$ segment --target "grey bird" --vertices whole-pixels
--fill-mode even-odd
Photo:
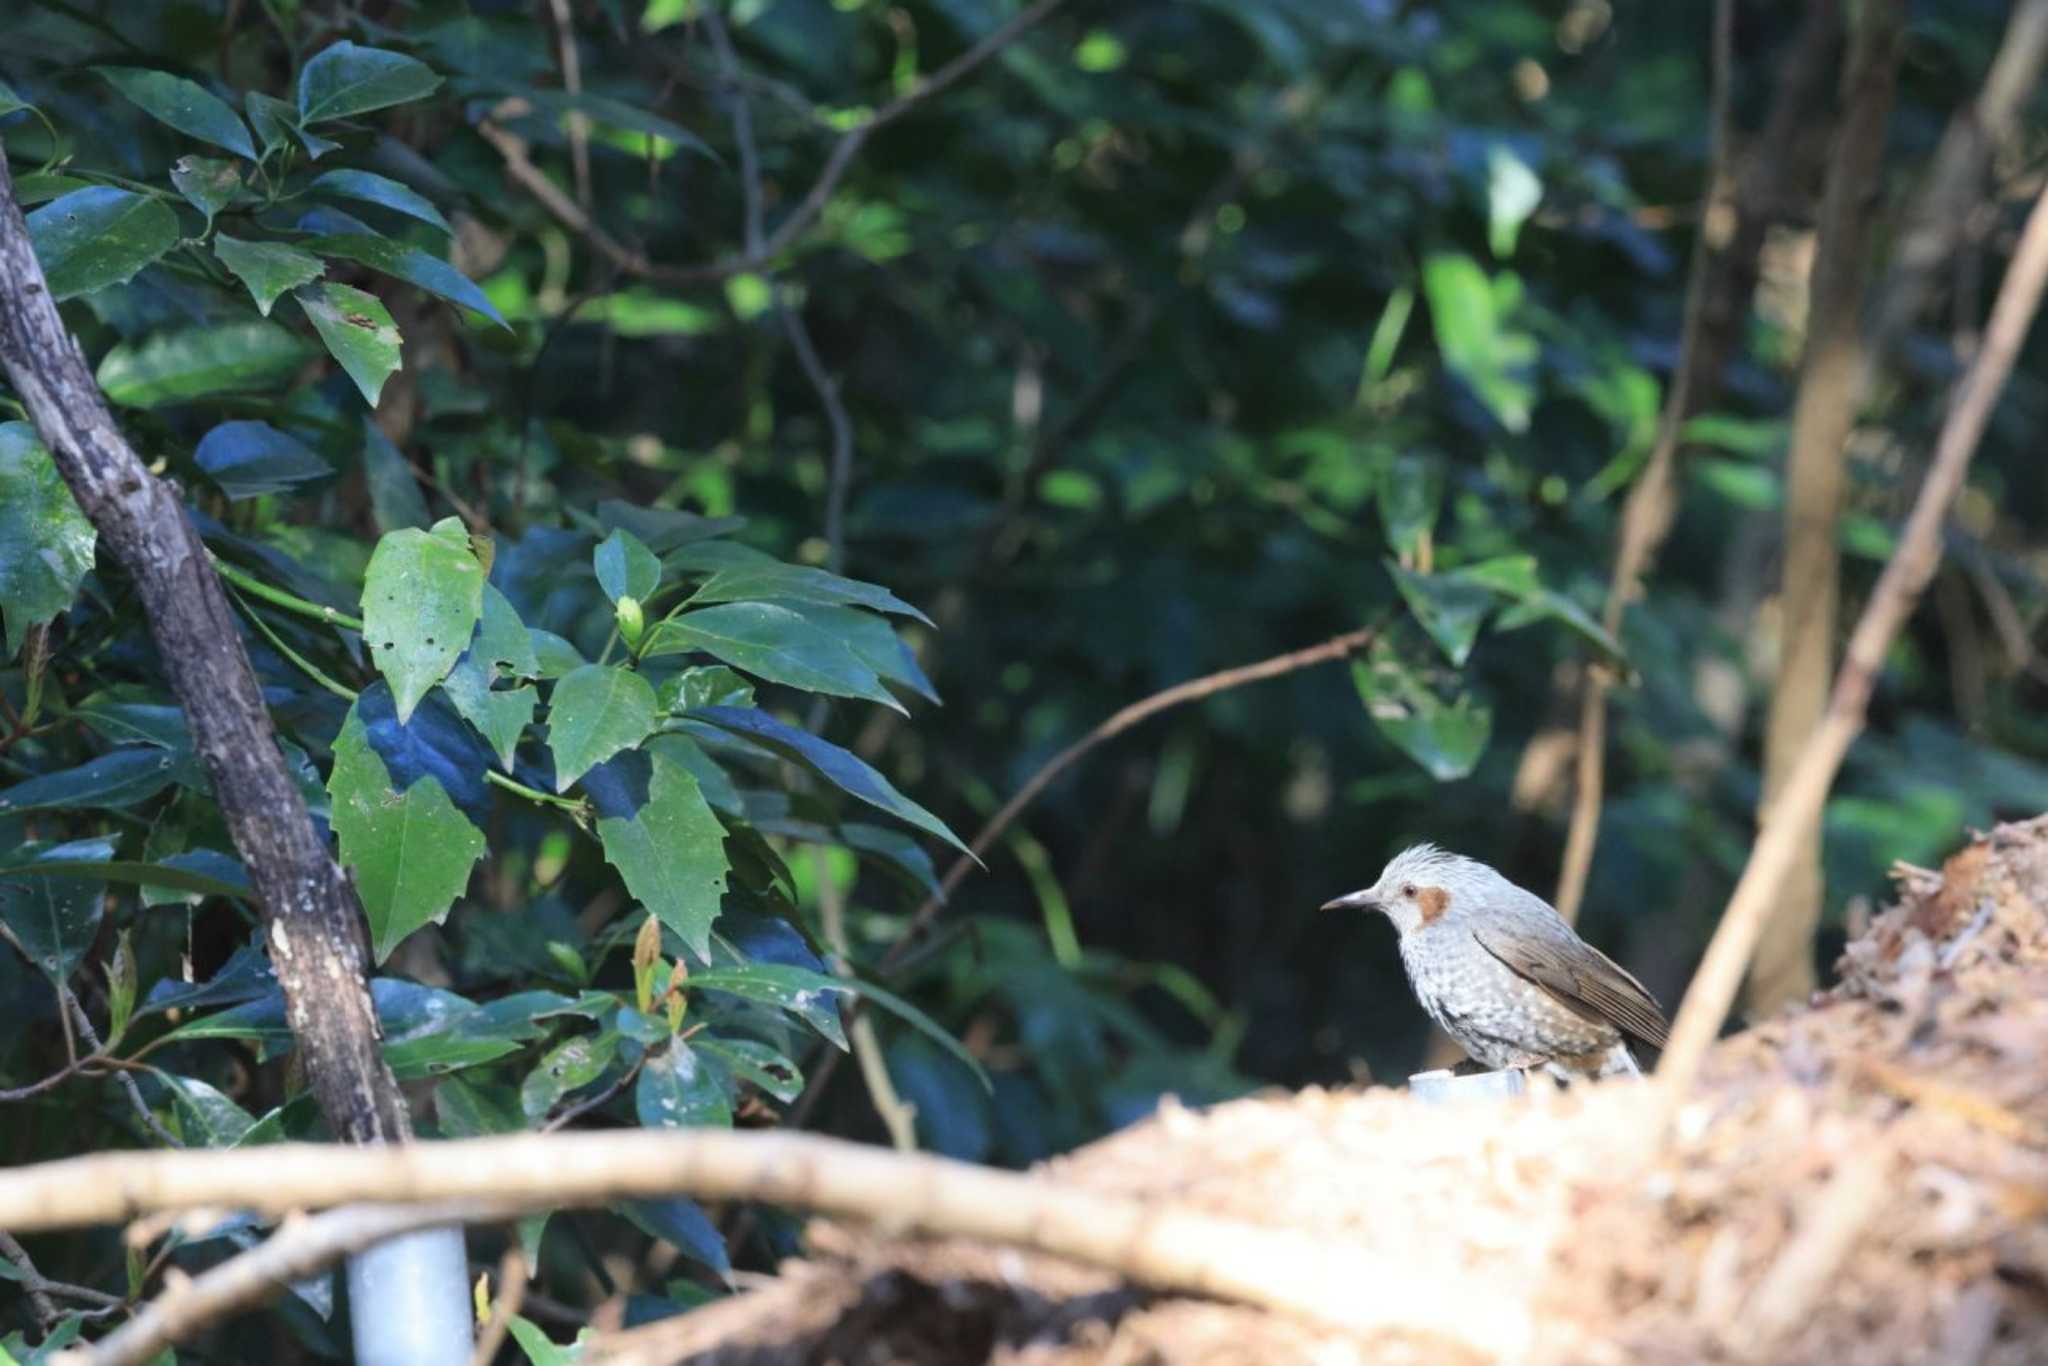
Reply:
[[[1659,1004],[1636,978],[1583,940],[1550,904],[1485,864],[1422,843],[1390,860],[1373,886],[1326,903],[1323,909],[1360,909],[1383,912],[1398,930],[1400,954],[1413,989],[1427,1012],[1476,1061],[1495,1069],[1541,1069],[1563,1080],[1641,1074],[1630,1045],[1663,1048],[1669,1028]]]

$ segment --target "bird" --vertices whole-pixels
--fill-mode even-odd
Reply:
[[[1408,848],[1388,862],[1374,885],[1324,903],[1323,910],[1354,909],[1384,913],[1398,931],[1401,957],[1415,995],[1429,1014],[1476,1061],[1492,1069],[1538,1070],[1565,1082],[1642,1074],[1631,1046],[1664,1047],[1669,1029],[1657,999],[1633,976],[1579,937],[1569,923],[1543,898],[1516,885],[1489,865],[1424,843]]]

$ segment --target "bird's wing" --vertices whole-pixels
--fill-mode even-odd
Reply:
[[[1479,945],[1516,975],[1536,985],[1570,1009],[1589,1018],[1603,1021],[1661,1050],[1668,1036],[1668,1024],[1659,1005],[1638,980],[1602,953],[1574,937],[1540,937],[1474,930],[1473,935]]]

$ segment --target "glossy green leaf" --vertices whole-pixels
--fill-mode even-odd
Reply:
[[[241,187],[241,173],[237,164],[229,160],[189,155],[179,159],[170,170],[171,182],[181,195],[209,220],[233,202]]]
[[[425,97],[439,87],[442,79],[428,66],[404,54],[359,46],[344,39],[323,49],[302,67],[296,89],[299,119],[306,123],[347,117]]]
[[[467,308],[509,329],[507,322],[478,286],[442,259],[419,248],[387,238],[357,234],[346,234],[309,238],[303,245],[317,254],[354,261],[414,285],[448,301]]]
[[[95,182],[59,173],[41,173],[29,172],[18,175],[14,181],[15,196],[18,204],[24,209],[48,202],[74,191],[91,187]]]
[[[297,113],[290,103],[262,92],[250,91],[244,95],[244,110],[266,157],[291,142]]]
[[[470,1037],[445,1032],[424,1035],[384,1045],[383,1058],[397,1080],[404,1081],[446,1075],[485,1064],[520,1050],[522,1044],[510,1038]]]
[[[852,605],[914,618],[930,626],[930,618],[885,588],[811,567],[774,562],[720,569],[692,594],[692,602],[788,601],[833,605]]]
[[[1506,430],[1518,433],[1527,431],[1537,394],[1531,376],[1541,348],[1534,337],[1507,327],[1500,298],[1484,270],[1468,256],[1447,253],[1430,256],[1423,266],[1423,286],[1443,360],[1467,385]]]
[[[194,451],[194,460],[232,500],[294,490],[301,484],[330,477],[335,472],[313,450],[297,439],[262,422],[245,420],[221,423],[206,433]]]
[[[223,393],[256,391],[276,387],[291,376],[315,353],[303,339],[273,322],[255,320],[157,333],[138,343],[119,343],[106,354],[96,372],[99,385],[111,401],[127,406],[150,407]]]
[[[1450,781],[1470,775],[1484,751],[1491,734],[1491,711],[1463,694],[1447,705],[1393,659],[1379,658],[1353,662],[1353,679],[1370,716],[1383,734],[1438,781]]]
[[[634,752],[617,756],[583,774],[584,786],[598,812],[597,831],[609,862],[618,869],[629,893],[681,939],[699,958],[708,958],[712,925],[720,910],[729,866],[724,847],[725,831],[689,770],[659,753]]]
[[[785,605],[843,644],[862,662],[886,682],[893,683],[935,703],[941,699],[893,622],[872,612],[850,607],[798,602]]]
[[[588,664],[574,670],[556,682],[549,704],[549,744],[556,764],[556,791],[563,791],[594,766],[637,744],[652,732],[659,715],[654,689],[637,673],[615,666]]]
[[[735,1076],[760,1088],[763,1092],[784,1103],[792,1102],[802,1093],[804,1082],[802,1073],[796,1064],[777,1049],[752,1039],[699,1036],[691,1041],[698,1051],[718,1060]]]
[[[58,984],[67,982],[96,938],[104,910],[104,884],[72,877],[15,877],[0,882],[0,919],[17,938],[33,965]],[[16,864],[48,858],[63,864],[106,861],[113,856],[114,840],[103,836],[38,850],[30,860],[16,859]]]
[[[339,169],[326,172],[315,178],[308,187],[312,193],[372,203],[431,225],[446,233],[452,233],[452,228],[431,202],[406,185],[373,172],[353,169]]]
[[[699,1055],[690,1044],[678,1039],[649,1053],[635,1084],[635,1113],[643,1128],[731,1127],[733,1117],[729,1081],[715,1060]]]
[[[621,528],[613,531],[596,548],[593,558],[596,575],[601,588],[614,603],[629,596],[643,603],[651,597],[659,586],[662,566],[660,560],[632,533]]]
[[[472,866],[487,851],[484,835],[453,802],[437,777],[422,774],[401,792],[394,789],[390,770],[371,744],[361,716],[360,698],[351,709],[334,744],[334,767],[327,786],[332,799],[331,823],[339,844],[341,861],[350,869],[368,919],[376,962],[382,962],[403,939],[424,925],[441,920],[468,883]]]
[[[247,899],[252,895],[245,875],[233,881],[172,862],[58,860],[45,857],[26,862],[0,863],[0,881],[20,881],[33,877],[67,877],[128,884],[151,888],[166,888],[200,897],[216,896]],[[222,855],[220,859],[240,870],[240,865]]]
[[[704,707],[690,714],[694,718],[739,735],[779,755],[801,763],[851,795],[936,836],[965,853],[967,846],[937,817],[899,792],[885,777],[850,752],[807,732],[791,727],[758,710],[726,707]]]
[[[121,809],[149,799],[169,785],[177,776],[178,759],[173,753],[151,745],[117,748],[74,767],[21,780],[0,791],[0,816],[29,811],[84,807]]]
[[[0,423],[0,623],[5,629],[6,658],[11,659],[19,650],[26,630],[50,621],[70,607],[84,578],[93,567],[96,535],[33,429],[25,422]]]
[[[1465,664],[1485,618],[1496,604],[1495,595],[1484,587],[1450,575],[1426,575],[1410,571],[1389,560],[1388,569],[1411,612],[1455,667]]]
[[[180,235],[176,214],[162,200],[103,185],[68,193],[26,216],[30,238],[53,299],[59,301],[124,282],[177,245]]]
[[[719,991],[795,1013],[829,1041],[844,1051],[848,1047],[841,1022],[839,997],[853,993],[850,984],[807,969],[778,963],[752,963],[732,967],[693,972],[688,980],[690,991]]]
[[[529,684],[509,689],[493,689],[480,667],[465,659],[453,668],[441,685],[458,712],[489,742],[503,770],[513,771],[515,751],[538,707],[539,691]]]
[[[521,1085],[521,1108],[529,1120],[538,1120],[550,1113],[568,1094],[597,1080],[616,1058],[621,1038],[616,1032],[607,1031],[596,1035],[579,1035],[566,1040],[550,1050]]]
[[[169,1091],[186,1141],[207,1148],[231,1148],[240,1144],[257,1124],[256,1118],[207,1082],[197,1078],[159,1072],[158,1076]]]
[[[367,403],[374,407],[389,375],[401,367],[401,339],[397,326],[378,297],[350,286],[326,282],[294,295],[331,354],[355,383]]]
[[[254,161],[258,155],[246,126],[230,106],[194,81],[159,71],[140,68],[103,66],[94,69],[121,94],[156,119],[184,133]]]
[[[482,612],[484,575],[460,520],[448,517],[428,532],[409,527],[383,535],[370,559],[362,597],[363,634],[377,668],[391,684],[400,723],[407,721],[423,696],[445,677],[466,648]]]
[[[1455,572],[1456,579],[1507,598],[1520,607],[1512,620],[1505,613],[1499,624],[1500,629],[1542,619],[1557,620],[1599,650],[1611,662],[1626,666],[1627,662],[1619,642],[1582,606],[1542,584],[1535,556],[1504,556],[1467,566]]]
[[[811,691],[878,701],[897,710],[903,710],[872,669],[841,641],[796,611],[775,604],[750,602],[719,605],[685,613],[661,624],[651,632],[643,653],[650,657],[682,651],[701,651],[765,680]]]
[[[215,235],[211,248],[221,263],[246,287],[263,315],[267,317],[277,298],[286,292],[319,278],[325,271],[324,263],[314,256],[282,243],[263,241],[242,241],[223,232]]]

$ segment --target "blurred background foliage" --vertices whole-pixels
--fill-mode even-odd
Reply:
[[[1021,1164],[1128,1123],[1168,1091],[1201,1102],[1254,1087],[1404,1077],[1430,1046],[1384,925],[1314,911],[1422,837],[1486,860],[1547,895],[1563,841],[1579,680],[1595,658],[1622,497],[1649,451],[1676,347],[1709,150],[1709,3],[1134,0],[1060,6],[973,71],[872,134],[790,247],[744,270],[681,274],[747,252],[744,166],[729,97],[746,101],[770,232],[804,201],[842,134],[993,32],[1020,8],[997,0],[723,0],[735,82],[694,0],[5,2],[0,77],[60,129],[56,144],[26,110],[0,121],[18,175],[45,163],[146,180],[191,145],[106,94],[93,63],[151,64],[234,89],[287,90],[296,65],[336,36],[413,55],[446,78],[434,96],[362,122],[337,158],[407,184],[447,217],[452,239],[371,202],[348,215],[451,259],[511,325],[505,330],[413,291],[383,290],[406,349],[374,412],[384,442],[339,435],[319,448],[338,478],[222,513],[301,568],[298,593],[350,604],[377,531],[407,522],[408,499],[489,527],[498,583],[526,619],[597,655],[611,625],[579,535],[603,499],[743,521],[732,540],[885,585],[934,619],[905,632],[944,706],[810,705],[764,686],[762,699],[864,757],[965,837],[1054,754],[1120,707],[1176,682],[1385,623],[1361,668],[1329,662],[1170,711],[1083,758],[998,841],[891,984],[985,1064],[993,1091],[922,1032],[880,1019],[889,1067],[928,1148]],[[1718,396],[1688,427],[1673,533],[1619,637],[1631,679],[1612,699],[1608,793],[1582,926],[1674,1005],[1750,842],[1771,659],[1782,468],[1828,127],[1826,106],[1799,127],[1793,195],[1775,206]],[[2048,473],[2033,435],[2048,414],[2040,341],[2022,358],[1949,529],[1949,561],[1889,667],[1827,814],[1825,964],[1849,907],[1884,895],[1889,862],[1936,863],[1968,827],[2048,805]],[[1876,577],[2048,146],[2040,97],[1855,432],[1842,544],[1849,611]],[[391,966],[422,981],[515,986],[546,974],[548,936],[575,937],[609,884],[600,851],[545,808],[500,806],[490,858],[445,926],[416,936]],[[1954,112],[1973,98],[2005,26],[2004,4],[1913,4],[1886,154],[1879,253]],[[746,813],[787,854],[802,924],[845,897],[854,963],[871,972],[922,897],[920,882],[817,834],[801,786]],[[218,284],[155,268],[75,313],[89,351],[219,316]],[[1737,4],[1731,113],[1740,146],[1754,146],[1803,20],[1803,6]],[[645,279],[512,181],[489,121],[626,253],[664,268]],[[852,428],[842,546],[830,540],[833,426],[787,319],[800,318]],[[129,413],[131,434],[189,482],[196,427],[176,413]],[[881,1136],[857,1068],[841,1068],[809,1125]],[[360,410],[347,378],[316,363],[293,401],[318,414]],[[0,963],[17,1021],[32,992]],[[563,94],[566,35],[582,94]]]

